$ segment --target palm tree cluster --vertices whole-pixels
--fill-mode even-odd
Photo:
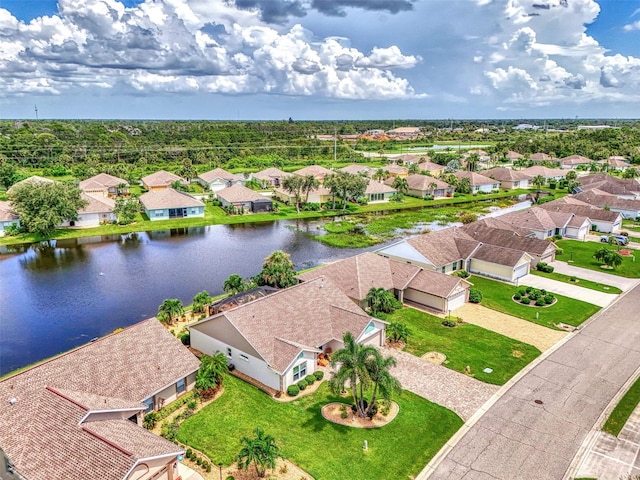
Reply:
[[[173,324],[174,319],[184,314],[184,307],[182,302],[178,299],[165,299],[162,304],[158,307],[158,311],[157,316],[158,320],[168,323],[169,325]]]
[[[277,288],[284,288],[295,285],[299,281],[295,278],[294,269],[294,265],[290,258],[290,255],[282,251],[278,250],[271,253],[265,260],[261,272],[253,278],[258,286],[271,286]]]
[[[242,446],[237,458],[238,467],[246,471],[253,464],[256,470],[256,473],[259,478],[265,477],[267,468],[275,468],[276,459],[280,457],[280,451],[274,437],[264,433],[263,429],[257,428],[254,430],[255,438],[242,437],[240,441]]]
[[[309,192],[313,190],[319,186],[319,181],[312,175],[303,176],[295,175],[290,175],[284,179],[282,185],[284,190],[294,196],[297,213],[300,214],[300,204],[304,195],[305,198],[305,204],[308,197]]]
[[[356,342],[352,334],[348,331],[343,338],[344,348],[336,351],[331,355],[331,364],[334,369],[339,367],[328,383],[333,393],[338,394],[344,392],[347,382],[351,389],[354,408],[357,415],[362,418],[368,417],[372,418],[377,411],[376,402],[378,395],[387,401],[391,399],[392,394],[401,392],[400,382],[390,374],[390,368],[396,365],[396,360],[392,357],[385,358],[375,347],[368,345],[362,345]],[[371,395],[368,402],[365,397],[369,391]]]
[[[335,209],[335,201],[337,197],[343,201],[343,208],[346,212],[347,202],[350,201],[357,202],[363,196],[368,184],[368,179],[361,175],[351,174],[347,172],[339,171],[334,174],[326,177],[324,182],[324,186],[329,189],[333,198],[333,205],[332,209]]]
[[[608,266],[613,268],[622,264],[623,260],[622,256],[617,251],[611,250],[605,247],[602,247],[595,251],[593,257],[597,260]],[[615,238],[616,237],[610,237]]]
[[[202,397],[206,399],[212,397],[222,384],[224,374],[227,370],[227,360],[225,354],[218,352],[211,356],[202,356],[200,367],[196,375],[195,388]]]
[[[401,306],[400,302],[396,299],[392,293],[381,287],[372,287],[366,295],[365,300],[372,314],[383,313],[390,313]]]

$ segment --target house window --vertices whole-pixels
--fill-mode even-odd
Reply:
[[[152,411],[154,407],[154,402],[153,397],[150,397],[142,402],[146,407],[144,413],[148,413]]]
[[[179,395],[185,392],[186,388],[185,381],[184,379],[181,379],[177,381],[176,385],[176,389],[177,395]]]
[[[232,356],[232,349],[229,347],[227,347],[227,356],[230,357]]]
[[[240,354],[239,357],[244,360],[248,362],[249,361],[249,357],[248,356],[244,354]]]
[[[452,271],[456,271],[458,268],[458,262],[456,261],[457,262],[453,262],[452,267]]]
[[[446,266],[442,266],[441,268],[441,272],[444,273],[446,272]]]
[[[160,217],[164,216],[164,212],[162,211],[155,211],[155,215],[156,217]]]
[[[294,382],[297,381],[306,376],[306,362],[304,362],[299,365],[295,366],[293,370],[293,378]]]

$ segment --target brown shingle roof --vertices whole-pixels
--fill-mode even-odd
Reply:
[[[431,262],[436,267],[440,267],[468,257],[474,249],[480,245],[479,241],[474,240],[462,230],[456,227],[452,227],[414,237],[405,241],[414,248]]]
[[[583,156],[574,154],[560,159],[561,164],[566,165],[573,165],[588,164],[592,162],[593,160]]]
[[[628,199],[620,198],[614,195],[603,192],[598,189],[593,189],[574,195],[573,198],[601,208],[607,206],[616,208],[640,211],[640,200]]]
[[[566,176],[567,170],[548,168],[543,166],[537,165],[535,166],[529,167],[520,171],[526,174],[533,178],[538,175],[540,175],[545,178],[560,177]]]
[[[549,214],[572,214],[591,219],[612,222],[616,221],[620,215],[620,213],[589,205],[580,205],[573,203],[549,202],[546,204],[542,204],[541,207],[549,212]]]
[[[535,231],[541,231],[545,232],[557,228],[564,227],[570,219],[570,215],[566,215],[561,218],[556,216],[552,216],[550,212],[545,209],[538,207],[533,207],[523,210],[509,213],[501,216],[501,219],[518,227]]]
[[[101,404],[118,409],[131,407],[196,370],[200,362],[155,319],[150,319],[103,338],[0,381],[0,444],[18,470],[31,480],[47,480],[61,478],[83,478],[89,480],[121,480],[139,455],[150,456],[163,452],[169,454],[181,449],[132,424],[137,429],[135,434],[129,433],[130,440],[121,439],[114,433],[109,444],[104,437],[87,432],[93,422],[80,423],[87,413]],[[132,455],[124,454],[122,450],[131,450]],[[17,401],[10,406],[13,397]]]
[[[255,201],[263,201],[268,200],[268,198],[249,188],[239,184],[237,184],[224,188],[216,193],[217,198],[222,199],[230,203],[239,203]]]
[[[508,168],[492,168],[494,169],[484,170],[483,169],[482,174],[489,177],[499,181],[512,181],[527,180],[532,177],[526,173],[522,171],[516,171],[512,169]]]
[[[463,178],[468,178],[471,186],[477,186],[490,184],[492,185],[498,183],[497,181],[484,175],[475,172],[465,171],[454,172],[454,174],[459,180]]]
[[[112,213],[115,208],[115,201],[110,198],[102,196],[101,193],[95,196],[85,192],[81,192],[81,198],[89,203],[77,212],[81,214],[90,213]]]
[[[580,187],[584,190],[590,190],[595,188],[613,195],[637,195],[640,191],[640,185],[635,179],[624,179],[615,177],[602,173],[596,173],[596,174],[579,177]]]
[[[235,182],[244,180],[244,177],[231,173],[221,168],[217,168],[198,175],[198,178],[202,180],[206,183],[210,183],[217,179],[222,179],[228,181]]]
[[[4,201],[0,200],[0,221],[6,221],[17,220],[19,217],[12,212],[11,205],[9,201]]]
[[[146,210],[151,210],[173,208],[178,208],[201,207],[205,205],[203,203],[190,195],[186,193],[177,191],[171,188],[167,188],[159,191],[150,191],[140,196],[140,201]]]
[[[459,277],[443,274],[438,272],[421,269],[419,273],[409,282],[408,287],[420,291],[434,295],[439,297],[446,298],[459,286],[465,289],[470,287],[470,283]]]
[[[186,186],[187,182],[183,178],[170,172],[161,170],[141,178],[143,184],[149,187],[168,187],[175,182],[178,181]]]
[[[440,171],[444,170],[445,167],[436,163],[428,161],[420,163],[419,164],[419,169],[422,171],[430,171],[428,172]]]
[[[404,175],[408,174],[408,168],[399,165],[393,164],[389,164],[382,167],[381,168],[385,171],[389,172],[390,174],[397,175]]]
[[[484,244],[473,253],[472,258],[500,265],[514,267],[521,261],[522,257],[527,255],[526,253],[520,250],[516,250],[494,245]]]
[[[489,226],[481,220],[461,227],[465,232],[473,238],[480,241],[485,244],[493,245],[521,251],[536,255],[541,255],[550,249],[555,249],[555,245],[551,242],[519,234],[512,226],[511,230]],[[524,234],[529,234],[529,230],[524,230]]]
[[[369,176],[373,175],[376,171],[376,169],[366,165],[358,164],[352,164],[341,168],[338,170],[355,175],[359,174],[363,174]]]
[[[101,173],[80,182],[78,187],[82,190],[90,190],[102,188],[105,189],[116,187],[121,184],[130,185],[127,181],[121,178],[105,173]]]
[[[272,167],[263,170],[254,174],[253,173],[253,178],[260,180],[271,180],[277,178],[283,179],[293,174],[291,174],[274,167]]]

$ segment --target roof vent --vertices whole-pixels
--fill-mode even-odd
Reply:
[[[15,398],[11,398],[9,401],[10,405],[13,405],[17,403],[17,399],[14,397]]]

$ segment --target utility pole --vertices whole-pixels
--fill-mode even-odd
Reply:
[[[334,128],[334,164],[337,160],[337,128]]]
[[[40,120],[38,118],[38,112],[37,105],[35,105],[35,111],[36,121]]]

